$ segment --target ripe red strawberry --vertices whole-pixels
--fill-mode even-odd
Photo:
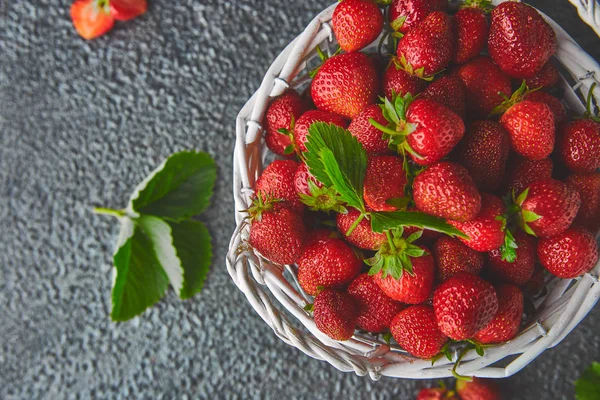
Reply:
[[[416,400],[460,400],[458,396],[457,396],[455,392],[442,387],[443,388],[426,388],[421,390],[418,395]]]
[[[423,91],[427,86],[427,82],[419,77],[410,74],[403,69],[397,59],[393,59],[385,70],[382,80],[383,91],[386,97],[391,101],[395,94],[402,97],[408,94],[415,96]]]
[[[438,280],[442,282],[460,272],[467,272],[478,275],[483,267],[485,259],[483,254],[473,250],[458,240],[447,236],[441,236],[435,243],[432,248],[433,254],[438,268],[437,273]]]
[[[357,225],[350,235],[347,235],[347,233],[361,213],[357,210],[353,208],[348,208],[347,213],[337,213],[337,225],[338,229],[345,239],[347,241],[351,244],[362,249],[373,250],[378,250],[381,246],[387,240],[385,234],[374,232],[371,228],[371,222],[365,218]]]
[[[488,57],[482,56],[476,58],[461,66],[458,70],[458,75],[462,80],[466,88],[466,104],[468,114],[478,118],[486,118],[492,111],[496,107],[502,103],[504,99],[499,93],[504,94],[508,96],[512,91],[511,81]]]
[[[445,11],[448,7],[448,0],[393,0],[389,9],[389,20],[394,30],[405,33],[422,23],[428,15],[434,11]]]
[[[345,128],[349,127],[347,121],[339,115],[329,112],[318,110],[310,110],[303,114],[296,122],[294,129],[294,138],[296,147],[299,151],[304,152],[307,150],[305,145],[309,132],[310,126],[315,122],[323,122],[333,124]]]
[[[402,304],[389,298],[379,287],[374,281],[373,277],[367,274],[361,274],[353,281],[348,288],[348,293],[354,300],[358,307],[358,313],[357,324],[360,328],[373,333],[380,333],[389,329],[391,322],[395,315],[403,309]]]
[[[531,101],[544,103],[549,107],[552,112],[554,116],[555,126],[557,129],[562,126],[563,123],[567,121],[567,115],[565,107],[562,104],[559,99],[546,92],[540,91],[536,91],[525,95],[525,99]]]
[[[498,300],[493,286],[478,276],[465,272],[460,272],[439,285],[434,293],[433,302],[436,317],[440,330],[450,338],[458,341],[468,339],[489,324],[498,310]]]
[[[480,190],[495,192],[499,188],[505,173],[510,147],[508,134],[500,124],[490,120],[483,121],[474,121],[468,127],[464,138],[457,147],[454,159],[459,163],[466,168],[475,183]]]
[[[414,305],[398,313],[393,319],[391,323],[390,330],[391,334],[401,347],[416,357],[428,359],[436,356],[449,339],[438,328],[434,311],[432,307],[427,305]]]
[[[537,74],[556,51],[556,35],[551,27],[535,9],[523,3],[511,2],[505,2],[496,7],[492,13],[492,18],[488,43],[488,49],[490,56],[494,61],[507,74],[516,78],[529,78]]]
[[[533,275],[536,261],[536,239],[528,235],[521,231],[519,231],[513,236],[517,246],[516,250],[516,259],[512,262],[502,259],[502,251],[499,249],[494,249],[487,254],[487,270],[491,276],[501,282],[513,283],[520,286],[529,281]]]
[[[434,11],[425,18],[422,23],[409,31],[405,35],[398,44],[397,53],[399,60],[407,72],[422,77],[426,77],[431,76],[443,70],[452,61],[454,39],[452,31],[452,22],[450,17],[443,11]]]
[[[111,13],[116,20],[124,21],[132,19],[145,13],[147,9],[147,0],[109,0]]]
[[[395,211],[397,208],[385,202],[395,198],[400,198],[404,197],[404,190],[407,183],[406,173],[403,168],[403,162],[398,156],[371,156],[368,161],[364,182],[364,199],[367,205],[375,211]]]
[[[597,232],[600,228],[600,171],[588,174],[575,174],[568,177],[566,183],[580,194],[581,202],[581,206],[574,222],[589,229],[592,232]]]
[[[293,136],[294,124],[302,114],[307,110],[304,102],[296,90],[290,89],[271,103],[268,108],[266,114],[266,128],[265,141],[269,149],[280,156],[289,157],[294,157]]]
[[[304,206],[298,197],[294,182],[296,173],[298,168],[298,163],[292,160],[275,160],[265,168],[256,183],[256,193],[264,199],[270,198],[284,201],[288,204],[290,208],[297,210],[303,210]]]
[[[337,6],[334,11],[332,18],[332,27],[336,38],[341,49],[347,52],[351,52],[358,51],[365,47],[376,39],[382,31],[384,19],[382,13],[376,3],[371,0],[343,0]]]
[[[495,344],[505,342],[511,340],[518,333],[522,318],[524,305],[523,293],[518,287],[510,284],[497,286],[496,290],[498,301],[498,310],[491,322],[474,336],[475,340],[483,344]]]
[[[317,228],[310,231],[307,236],[307,239],[305,243],[305,248],[313,244],[318,242],[322,242],[332,238],[340,238],[340,236],[337,232],[327,228]]]
[[[440,217],[462,222],[472,221],[478,214],[481,209],[481,197],[472,179],[462,166],[449,162],[441,162],[430,166],[416,177],[413,184],[413,196],[416,207],[421,211]]]
[[[560,157],[565,166],[574,172],[581,173],[586,173],[593,172],[600,168],[600,123],[588,118],[571,121],[565,126],[562,132],[562,136],[558,146]]]
[[[498,248],[503,245],[505,239],[504,222],[499,218],[507,211],[501,198],[483,192],[481,195],[481,209],[478,215],[473,220],[466,222],[449,221],[448,222],[463,232],[469,237],[468,239],[460,238],[462,242],[472,249],[481,252],[490,251]]]
[[[553,62],[548,61],[542,68],[538,73],[531,77],[526,79],[526,83],[529,88],[542,88],[547,89],[556,86],[560,78],[558,70],[552,63]]]
[[[115,19],[111,13],[109,3],[105,0],[77,0],[71,5],[70,12],[74,27],[80,36],[87,40],[93,39],[106,33],[113,27]]]
[[[298,279],[301,286],[308,294],[313,295],[317,293],[319,285],[325,288],[342,288],[349,284],[360,272],[363,264],[348,245],[343,240],[335,238],[331,238],[326,240],[320,241],[307,246],[304,252],[298,261]]]
[[[348,118],[353,118],[368,105],[375,103],[379,89],[379,81],[373,61],[363,53],[357,52],[336,55],[326,60],[315,75],[311,85],[311,93],[315,106],[322,110],[335,113]]]
[[[388,124],[379,105],[373,104],[363,109],[351,122],[348,129],[358,140],[369,155],[381,155],[388,154],[391,152],[388,146],[388,141],[383,138],[383,133],[369,122],[370,119],[374,119],[377,122],[383,125]]]
[[[547,157],[553,152],[555,141],[555,130],[554,115],[549,106],[543,103],[526,100],[523,100],[512,106],[504,113],[500,119],[500,123],[509,133],[512,149],[520,155],[533,160],[539,160]]]
[[[322,332],[334,340],[342,341],[350,339],[354,333],[357,315],[357,309],[354,300],[346,293],[340,292],[333,290],[322,290],[315,298],[313,309],[314,313],[313,316],[316,327]]]
[[[304,245],[307,235],[303,217],[303,213],[286,206],[286,203],[274,203],[264,202],[260,196],[256,198],[254,205],[248,211],[251,222],[249,244],[258,251],[265,257],[271,261],[282,265],[289,264],[293,264],[301,255],[304,250]]]
[[[537,250],[537,255],[543,267],[551,273],[560,278],[568,279],[578,277],[591,270],[596,264],[598,260],[598,247],[594,235],[585,229],[578,227],[573,227],[553,237],[539,239]]]
[[[508,160],[508,165],[510,166],[507,172],[504,185],[504,190],[507,194],[513,191],[518,194],[535,181],[548,179],[552,178],[553,166],[552,160],[548,158],[540,160],[530,160],[526,158],[516,156]]]
[[[447,107],[459,116],[464,119],[466,110],[466,96],[464,83],[462,81],[456,74],[449,74],[451,75],[446,75],[432,82],[423,92],[419,98],[433,100],[446,106]]]
[[[481,53],[487,42],[489,30],[489,25],[485,12],[489,3],[478,1],[468,1],[465,8],[460,9],[453,17],[453,22],[454,34],[456,38],[456,47],[453,59],[455,63],[462,64],[473,58],[477,57]]]
[[[581,203],[579,194],[562,182],[550,179],[535,182],[529,186],[529,188],[522,192],[517,199],[517,204],[521,206],[521,218],[523,222],[523,228],[527,233],[543,237],[553,236],[562,233],[570,226],[577,214]]]
[[[312,195],[310,190],[309,181],[311,181],[316,187],[321,188],[322,184],[318,181],[314,177],[310,172],[307,165],[305,163],[301,163],[298,167],[294,176],[294,185],[296,192],[298,195],[302,194],[308,196]]]
[[[499,391],[496,386],[492,381],[474,377],[472,382],[465,380],[457,380],[456,389],[461,399],[462,400],[500,400]]]

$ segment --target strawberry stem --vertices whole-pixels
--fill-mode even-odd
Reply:
[[[100,215],[115,216],[113,217],[120,218],[126,216],[126,214],[124,210],[118,210],[107,208],[99,207],[93,208],[93,213]]]
[[[391,249],[394,251],[398,251],[397,250],[394,244],[393,239],[391,235],[389,230],[386,230],[385,233],[387,239]]]
[[[594,82],[589,89],[586,101],[586,110],[584,113],[584,118],[589,118],[593,117],[593,115],[591,109],[593,96],[593,92],[596,86],[596,82]]]
[[[452,374],[457,380],[461,380],[471,382],[473,381],[473,378],[468,376],[464,376],[457,373],[456,370],[458,367],[461,361],[471,348],[469,347],[471,346],[465,346],[461,351],[452,369]]]
[[[365,213],[361,213],[359,216],[350,227],[346,234],[346,236],[350,236],[351,234],[354,230],[360,223],[365,217],[366,215]]]

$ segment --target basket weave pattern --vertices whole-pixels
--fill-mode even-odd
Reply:
[[[317,329],[312,318],[303,308],[310,300],[297,284],[294,266],[275,265],[254,252],[246,243],[250,231],[242,211],[250,206],[255,182],[262,171],[268,150],[264,143],[261,123],[270,100],[282,94],[287,88],[305,85],[308,81],[306,66],[316,55],[314,48],[318,45],[329,51],[336,48],[330,23],[335,3],[316,17],[303,32],[286,47],[269,68],[260,87],[239,113],[236,123],[236,142],[234,154],[234,191],[237,226],[230,243],[230,249],[226,259],[228,271],[238,288],[243,292],[254,309],[282,340],[314,358],[325,360],[341,371],[352,371],[361,376],[368,375],[375,380],[382,376],[422,379],[450,377],[453,363],[441,358],[433,367],[431,361],[418,359],[411,356],[397,346],[386,344],[380,336],[356,333],[351,340],[340,342],[332,340]],[[512,341],[488,348],[481,358],[473,350],[467,353],[457,370],[459,374],[495,378],[511,376],[523,368],[545,350],[558,344],[587,314],[600,298],[600,261],[592,271],[574,280],[548,279],[546,295],[535,301],[537,313]],[[584,52],[564,30],[548,17],[542,14],[557,33],[558,49],[555,57],[571,76],[563,76],[564,102],[574,112],[580,114],[585,110],[581,98],[600,77],[600,67],[596,61]],[[600,8],[594,0],[583,1],[569,0],[577,6],[583,18],[600,33]],[[304,328],[297,330],[288,319],[291,314]],[[500,4],[503,0],[494,0],[494,5]],[[455,349],[454,360],[458,355],[459,349]],[[595,99],[600,102],[600,93]],[[284,307],[287,313],[280,311]]]

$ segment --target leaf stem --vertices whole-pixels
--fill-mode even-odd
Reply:
[[[391,249],[392,249],[392,251],[396,252],[396,250],[397,250],[395,246],[389,230],[386,230],[385,233],[386,236]]]
[[[361,221],[365,218],[366,214],[362,213],[361,213],[357,219],[354,222],[346,233],[346,236],[350,236],[354,229],[359,225]]]
[[[97,207],[93,209],[94,214],[103,215],[113,216],[119,218],[124,217],[126,214],[124,210],[118,210],[107,208],[99,207]]]

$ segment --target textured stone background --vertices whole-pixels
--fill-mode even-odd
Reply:
[[[68,16],[69,0],[1,0],[0,11],[0,399],[121,398],[338,398],[343,397],[411,399],[424,382],[386,379],[377,382],[340,372],[282,343],[258,317],[229,279],[223,261],[234,225],[230,178],[235,114],[259,84],[263,73],[277,53],[327,4],[321,1],[183,1],[151,0],[148,13],[132,22],[117,25],[108,35],[88,43],[76,36]],[[114,220],[92,215],[89,209],[95,205],[122,207],[134,185],[169,153],[193,147],[212,153],[221,168],[213,207],[203,216],[215,238],[215,261],[204,291],[189,302],[180,302],[173,293],[136,320],[119,325],[109,322],[111,255],[117,227]],[[546,352],[525,370],[504,384],[509,399],[572,399],[572,382],[587,364],[600,357],[600,340],[597,334],[600,312],[597,307],[560,347]],[[534,1],[558,21],[596,58],[600,59],[600,40],[580,21],[566,0]]]

